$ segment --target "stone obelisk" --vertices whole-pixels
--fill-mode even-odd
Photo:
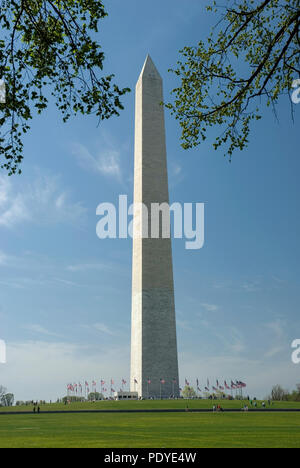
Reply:
[[[171,238],[164,238],[161,227],[157,238],[151,237],[151,207],[153,203],[160,204],[169,203],[164,113],[162,104],[163,98],[163,86],[162,79],[148,54],[136,86],[135,121],[134,197],[134,205],[138,206],[142,204],[147,207],[148,217],[136,212],[134,216],[132,288],[131,370],[131,391],[137,391],[140,397],[179,397],[178,357],[177,348],[172,257]],[[136,235],[137,224],[142,235]]]

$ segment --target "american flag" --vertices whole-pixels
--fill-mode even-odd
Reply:
[[[163,384],[165,384],[165,380],[164,379],[160,379],[160,383]]]
[[[228,382],[224,381],[225,388],[228,390],[230,390],[230,388],[227,383]]]
[[[187,380],[186,378],[185,381],[185,385],[188,386],[190,385],[188,381]]]
[[[151,381],[148,377],[147,383],[150,384],[151,384]]]
[[[217,388],[213,386],[212,388],[214,391],[218,391],[218,389]]]
[[[88,388],[89,385],[87,381],[85,381],[85,386],[87,386]]]
[[[125,385],[127,383],[126,380],[122,379],[122,384]]]
[[[240,386],[237,388],[245,388],[246,386],[246,384],[241,381],[237,381],[236,384]]]
[[[135,379],[134,378],[134,383],[138,384],[137,383],[139,382]]]
[[[105,383],[105,381],[103,380],[101,380],[101,385],[102,387]]]

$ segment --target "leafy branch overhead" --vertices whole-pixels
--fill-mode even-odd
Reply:
[[[197,46],[186,47],[180,52],[184,60],[178,62],[178,68],[170,71],[176,74],[181,80],[180,86],[173,90],[174,102],[166,105],[179,121],[182,128],[182,145],[184,149],[195,147],[207,138],[207,128],[219,125],[221,129],[214,142],[215,150],[224,144],[230,159],[234,150],[247,147],[251,121],[261,119],[260,106],[263,101],[276,112],[276,105],[281,95],[290,93],[293,81],[300,76],[300,41],[299,37],[300,11],[299,0],[271,0],[259,1],[236,0],[227,2],[226,7],[217,6],[215,1],[207,10],[221,14],[220,21],[213,29],[206,42],[200,41]]]
[[[7,170],[10,175],[20,171],[20,164],[23,158],[23,146],[22,137],[30,128],[29,122],[32,118],[34,109],[39,113],[47,108],[50,95],[54,96],[57,107],[61,112],[65,122],[71,115],[79,113],[96,115],[100,121],[118,114],[123,108],[120,97],[130,90],[126,88],[120,89],[113,81],[114,75],[102,76],[104,54],[99,44],[91,36],[98,32],[99,21],[107,16],[102,1],[95,0],[0,0],[0,76],[6,83],[6,102],[0,105],[0,165]]]

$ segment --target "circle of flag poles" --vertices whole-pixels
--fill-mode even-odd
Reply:
[[[211,384],[209,378],[202,387],[205,390],[201,390],[199,378],[196,378],[196,393],[198,397],[203,398],[202,394],[207,396],[209,393],[210,397],[214,394],[222,393],[233,398],[235,393],[235,397],[243,398],[243,390],[248,385],[240,380],[229,380],[225,380],[222,384],[217,378],[215,386]],[[67,384],[67,398],[76,397],[83,398],[83,392],[85,400],[87,400],[90,393],[90,387],[96,397],[97,391],[97,382],[92,379],[91,386],[86,379],[83,385],[81,382],[77,383],[71,383]],[[164,378],[160,378],[159,383],[159,387],[160,399],[162,399],[163,389],[167,382]],[[105,387],[106,381],[102,379],[100,381],[100,387],[101,395],[105,395],[108,391]],[[153,381],[149,376],[146,380],[147,388],[147,397],[150,398],[150,388]],[[110,393],[109,391],[110,398],[113,398],[115,382],[112,377],[110,380]],[[123,377],[121,381],[120,391],[124,393],[127,382]],[[174,397],[175,393],[175,384],[177,383],[176,379],[172,379],[170,383],[172,384],[172,393],[171,397]],[[192,388],[189,381],[185,377],[185,387],[188,387]],[[134,391],[136,391],[136,385],[139,383],[135,377],[133,381],[134,385]],[[181,394],[183,390],[182,386],[178,386]]]

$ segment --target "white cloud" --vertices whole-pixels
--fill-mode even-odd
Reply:
[[[178,184],[184,179],[184,175],[183,173],[182,166],[176,162],[171,162],[169,169],[169,179],[170,189],[171,187],[173,188]]]
[[[118,345],[104,346],[86,346],[58,341],[49,343],[40,339],[39,341],[30,341],[7,343],[7,364],[1,366],[1,383],[11,392],[15,394],[16,400],[35,400],[42,399],[55,401],[66,394],[66,385],[71,382],[81,382],[95,380],[99,383],[101,378],[108,382],[113,377],[117,383],[129,375],[129,349]]]
[[[62,278],[53,278],[54,281],[68,286],[77,287],[81,287],[82,285],[83,284],[77,283],[76,283],[72,281]]]
[[[264,324],[265,329],[268,333],[268,348],[264,355],[266,359],[267,358],[272,358],[278,354],[286,352],[289,348],[290,344],[289,345],[289,340],[287,336],[286,325],[286,321],[280,318],[277,318],[272,321]]]
[[[2,251],[0,251],[0,265],[6,265],[8,258],[6,254]]]
[[[260,282],[256,280],[254,281],[248,281],[244,282],[241,286],[241,288],[247,292],[256,292],[260,290],[261,288]]]
[[[30,214],[28,208],[24,202],[24,198],[21,193],[14,193],[11,182],[8,183],[4,176],[0,176],[0,190],[1,194],[0,213],[0,225],[9,228],[14,226],[14,225],[30,219]]]
[[[201,306],[206,310],[209,312],[213,312],[218,310],[220,308],[217,305],[213,304],[205,303],[201,303]]]
[[[43,175],[37,174],[33,183],[28,183],[18,187],[18,180],[14,179],[10,180],[5,176],[0,176],[0,227],[12,228],[25,222],[31,222],[39,224],[45,224],[68,223],[81,225],[86,212],[86,210],[80,202],[71,202],[69,194],[62,186],[59,176],[51,175]],[[17,184],[13,185],[12,180]]]
[[[24,287],[24,285],[17,281],[16,281],[9,279],[6,281],[0,280],[0,284],[6,286],[6,287],[10,287],[19,289],[23,289]]]
[[[8,194],[10,190],[10,179],[7,178],[9,177],[0,176],[0,208],[7,202]]]
[[[95,155],[92,155],[88,149],[83,145],[79,143],[73,144],[72,152],[74,156],[75,156],[79,166],[85,170],[94,172],[99,173],[105,176],[109,176],[115,178],[120,181],[122,179],[120,163],[120,152],[114,149],[109,149],[107,148],[100,151]]]
[[[35,334],[42,335],[50,336],[54,337],[58,337],[61,336],[56,333],[50,331],[44,327],[40,325],[36,324],[26,324],[28,325],[24,325],[23,328]]]
[[[177,176],[178,175],[182,172],[182,167],[178,164],[174,164],[173,167],[173,174]]]
[[[99,332],[106,335],[113,336],[120,335],[120,331],[117,331],[116,328],[113,329],[108,326],[102,322],[98,322],[93,324],[87,325],[88,324],[82,325],[81,324],[81,328],[88,331],[89,332]]]
[[[1,366],[1,383],[19,399],[25,400],[38,399],[55,400],[65,394],[66,384],[70,382],[82,382],[95,379],[98,383],[102,377],[107,382],[112,378],[118,383],[123,377],[128,381],[129,374],[130,350],[129,344],[124,346],[113,342],[108,346],[101,342],[95,346],[89,345],[82,345],[56,340],[50,343],[41,339],[37,341],[7,342],[7,364]],[[247,383],[246,394],[263,398],[270,392],[273,385],[280,384],[289,389],[293,389],[298,381],[299,373],[299,366],[292,364],[290,360],[278,360],[254,359],[249,352],[246,356],[236,355],[224,355],[223,352],[205,357],[194,350],[190,352],[179,352],[180,382],[186,377],[194,384],[197,377],[200,381],[200,387],[206,384],[207,377],[212,384],[217,378],[221,382],[232,379],[239,379]],[[37,326],[32,326],[37,331],[49,331]]]
[[[280,319],[275,319],[274,321],[266,323],[265,326],[266,328],[274,334],[276,338],[280,339],[284,337],[285,335],[285,331],[286,323],[284,320]]]
[[[108,262],[86,262],[69,265],[66,268],[67,271],[74,274],[87,274],[92,271],[101,272],[112,273],[128,277],[128,269],[126,265],[125,266],[121,265],[123,264],[106,261]]]
[[[82,272],[92,270],[104,270],[113,269],[113,265],[106,263],[83,263],[81,264],[71,265],[67,266],[67,270],[71,272]]]
[[[112,336],[116,334],[115,331],[111,330],[109,327],[102,323],[95,323],[93,326],[94,329],[101,332],[102,333],[107,334]]]
[[[223,353],[227,355],[238,355],[245,351],[246,349],[245,341],[242,332],[234,326],[227,325],[220,327],[206,320],[201,319],[200,323],[202,328],[206,328],[206,334],[218,339],[220,345],[223,349]]]
[[[286,349],[286,347],[284,346],[274,346],[267,351],[264,356],[267,358],[271,358],[280,353],[283,353]]]

